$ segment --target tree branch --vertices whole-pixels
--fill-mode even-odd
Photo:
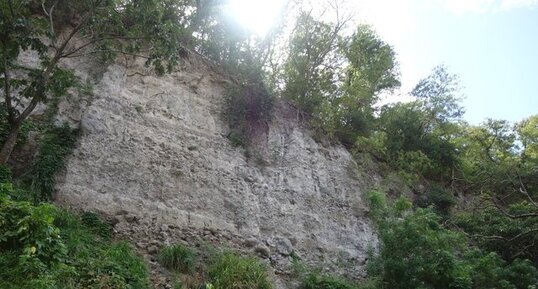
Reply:
[[[89,46],[96,43],[100,42],[100,41],[117,39],[124,40],[138,40],[149,39],[146,37],[128,37],[114,36],[110,36],[112,37],[107,37],[95,38],[70,51],[65,53],[60,57],[65,58],[69,58],[76,57],[78,56],[72,56],[72,55]]]
[[[491,200],[499,211],[504,215],[512,219],[516,219],[534,217],[538,217],[538,212],[534,213],[530,213],[520,214],[515,215],[511,214],[504,209],[495,199],[495,198],[492,197]]]
[[[49,17],[50,27],[51,31],[51,36],[53,37],[55,33],[54,32],[53,13],[54,9],[58,2],[58,0],[56,0],[49,10],[48,12],[46,9],[45,4],[45,0],[42,0],[42,8],[45,15]]]
[[[5,104],[8,115],[8,123],[13,124],[15,120],[15,116],[13,111],[11,94],[10,79],[10,75],[8,65],[8,57],[7,48],[5,42],[2,43],[2,44],[4,52],[3,55],[4,81],[4,90]]]
[[[73,55],[67,56],[62,58],[75,58],[83,56],[89,55],[106,52],[124,54],[122,55],[127,55],[131,56],[138,57],[146,59],[150,59],[150,57],[138,54],[132,53],[127,52],[119,50],[108,50],[105,49],[101,50],[95,50],[84,53]]]

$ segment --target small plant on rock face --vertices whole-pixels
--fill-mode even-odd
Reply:
[[[189,273],[193,272],[196,260],[196,256],[192,250],[185,246],[180,244],[173,244],[175,245],[168,246],[162,249],[159,254],[158,259],[161,264],[167,268],[171,270],[175,270],[179,271],[183,273]]]
[[[218,255],[209,268],[209,274],[211,281],[211,287],[206,288],[225,289],[270,289],[273,287],[267,279],[267,272],[265,266],[252,257],[242,257],[230,252],[226,252]]]
[[[267,125],[271,120],[274,99],[269,93],[261,81],[252,80],[248,84],[228,87],[226,94],[226,112],[225,116],[231,129],[228,135],[228,138],[233,146],[247,146],[253,136],[260,134],[267,129]]]
[[[357,289],[357,287],[347,281],[343,279],[331,276],[313,273],[310,273],[302,282],[299,289]]]

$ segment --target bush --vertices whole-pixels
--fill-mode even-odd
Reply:
[[[43,204],[34,206],[27,202],[18,202],[9,200],[6,196],[0,196],[0,249],[3,251],[11,251],[19,256],[26,261],[30,262],[35,258],[44,265],[62,261],[65,257],[66,253],[66,248],[59,234],[59,229],[53,225],[54,217],[56,213],[56,208],[49,204]]]
[[[358,289],[358,287],[343,279],[331,276],[320,274],[310,273],[302,282],[298,289]]]
[[[532,285],[538,285],[538,270],[534,267],[532,265],[530,261],[517,259],[512,263],[507,265],[506,262],[495,253],[484,254],[479,251],[475,251],[468,257],[471,261],[471,265],[474,272],[473,277],[473,282],[474,288],[500,288],[504,289],[527,288],[533,288]]]
[[[183,273],[193,273],[196,260],[196,257],[193,251],[185,246],[180,244],[175,244],[170,246],[164,247],[159,253],[158,257],[158,261],[165,267],[171,270],[176,270]]]
[[[83,219],[68,212],[57,208],[51,204],[42,204],[34,205],[28,202],[11,199],[10,194],[21,190],[15,188],[9,183],[1,184],[0,204],[0,288],[57,289],[92,288],[125,289],[123,288],[142,289],[149,288],[148,272],[144,262],[126,243],[111,243],[110,239],[101,237],[101,228],[105,227],[95,214],[85,214]]]
[[[228,137],[234,146],[246,146],[252,137],[266,130],[271,119],[273,104],[273,99],[270,95],[261,81],[252,81],[245,85],[241,85],[229,87],[226,94],[226,113],[225,117],[228,121],[230,128],[230,132]]]
[[[39,154],[34,162],[30,173],[31,177],[31,187],[33,192],[39,192],[39,196],[41,200],[46,200],[50,199],[54,191],[55,179],[55,173],[63,167],[66,158],[71,152],[75,144],[77,131],[72,129],[66,124],[62,126],[56,127],[50,127],[46,132],[41,142],[39,149]]]
[[[468,234],[475,245],[488,252],[495,252],[505,260],[511,261],[517,258],[525,258],[531,260],[535,266],[538,266],[538,246],[536,246],[538,239],[538,234],[532,233],[534,228],[538,228],[538,218],[534,217],[524,218],[512,218],[506,215],[493,205],[480,210],[457,213],[453,219],[455,225],[462,229]],[[523,201],[518,203],[512,204],[505,208],[506,213],[513,215],[518,215],[531,214],[536,211],[535,207],[528,202]]]
[[[437,185],[432,187],[429,191],[428,196],[428,200],[430,204],[432,204],[438,213],[443,216],[448,216],[450,208],[456,204],[456,200],[454,196],[451,192],[446,189],[442,187]]]
[[[433,210],[420,208],[413,211],[409,202],[401,197],[391,205],[387,205],[383,193],[375,192],[369,195],[371,212],[378,228],[381,243],[379,255],[371,257],[368,265],[370,275],[379,279],[384,288],[430,288],[434,289],[451,288],[501,288],[506,289],[533,288],[537,283],[537,270],[529,260],[523,260],[515,259],[510,265],[494,252],[488,253],[472,247],[466,237],[459,232],[453,231],[446,228],[441,224],[441,218]],[[504,224],[500,227],[484,225],[484,220],[477,220],[468,215],[459,216],[457,223],[465,227],[466,231],[495,229],[495,234],[504,234],[510,229]],[[495,224],[497,220],[489,219],[491,223]],[[523,248],[520,244],[519,249]]]
[[[465,263],[459,256],[466,248],[465,238],[459,234],[443,228],[439,222],[440,218],[430,210],[424,209],[410,210],[410,203],[402,198],[396,201],[393,206],[387,206],[384,202],[384,198],[379,192],[370,196],[371,207],[379,232],[380,239],[382,243],[380,253],[375,259],[379,272],[375,272],[389,288],[437,288],[470,288],[471,282],[468,268]]]
[[[12,178],[12,174],[10,169],[6,166],[4,165],[0,165],[0,183],[7,183],[11,182]]]
[[[92,212],[83,212],[80,217],[82,224],[88,228],[91,232],[109,241],[112,237],[112,228],[109,222],[103,220],[96,214]]]
[[[227,252],[217,255],[215,260],[211,264],[208,271],[211,282],[214,288],[223,289],[271,289],[272,287],[270,283],[267,279],[267,274],[265,266],[258,262],[258,260],[252,257],[242,257],[230,252]]]

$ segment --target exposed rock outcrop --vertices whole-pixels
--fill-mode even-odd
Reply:
[[[232,146],[226,137],[229,127],[223,117],[225,79],[192,56],[179,71],[160,77],[144,71],[141,66],[127,69],[119,65],[111,65],[94,89],[94,100],[83,110],[77,109],[81,119],[82,136],[58,181],[56,201],[76,209],[98,211],[115,219],[115,231],[148,252],[155,252],[161,245],[175,242],[198,243],[209,242],[252,252],[268,260],[278,275],[287,275],[292,255],[307,262],[324,265],[327,269],[344,272],[355,277],[363,275],[368,246],[376,246],[376,238],[366,214],[366,205],[362,197],[368,183],[358,178],[357,165],[344,147],[325,147],[313,140],[308,131],[300,126],[292,109],[283,103],[277,103],[268,131],[254,145],[255,157],[246,158],[243,149]],[[70,109],[62,108],[62,114],[68,114]]]

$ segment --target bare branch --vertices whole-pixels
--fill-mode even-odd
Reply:
[[[4,52],[3,54],[4,82],[4,90],[5,104],[8,115],[8,120],[10,124],[14,124],[13,123],[15,119],[15,116],[13,111],[11,94],[10,79],[10,74],[8,66],[8,58],[6,44],[4,43],[2,44]]]
[[[519,214],[515,215],[511,214],[508,212],[492,197],[491,200],[496,207],[502,214],[512,219],[516,219],[534,217],[538,217],[538,212],[532,213]]]
[[[537,208],[538,208],[538,203],[535,201],[534,200],[528,192],[528,191],[525,185],[522,180],[521,175],[516,170],[516,172],[520,186],[519,191],[520,192],[524,194],[532,205]]]
[[[132,53],[127,52],[119,50],[110,50],[105,49],[101,50],[93,50],[86,53],[84,53],[73,55],[62,57],[65,58],[75,58],[89,55],[101,53],[106,52],[113,53],[117,53],[121,54],[126,55],[143,58],[146,59],[150,59],[150,57],[144,55]]]
[[[45,0],[42,0],[41,4],[44,14],[49,17],[50,28],[51,36],[54,37],[54,30],[53,13],[54,9],[58,2],[58,0],[56,0],[49,10],[47,11],[46,7],[45,6]]]

